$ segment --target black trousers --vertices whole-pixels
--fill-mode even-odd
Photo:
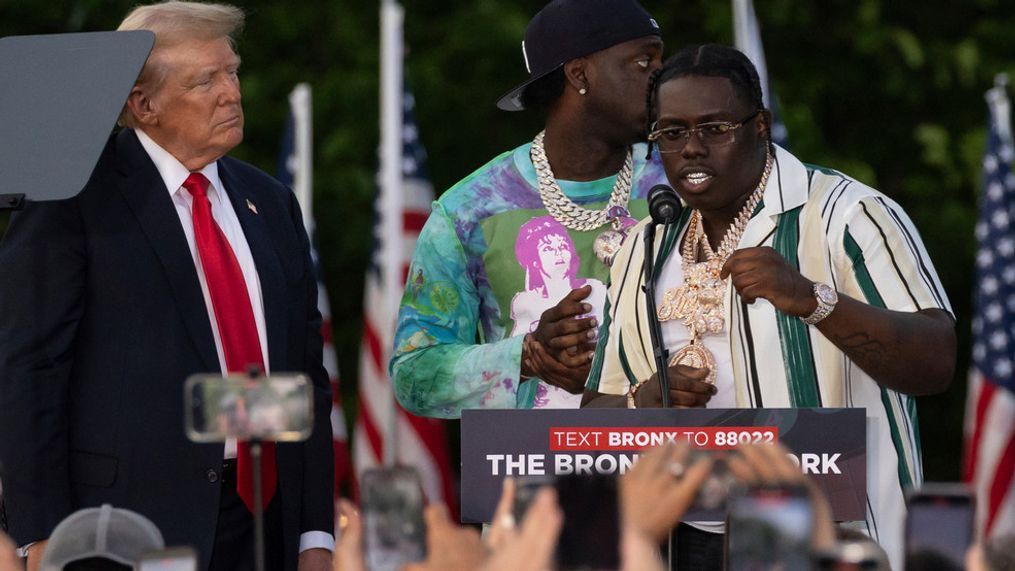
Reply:
[[[223,469],[222,486],[217,526],[209,571],[255,570],[254,517],[237,493],[235,460],[227,460]],[[275,495],[264,511],[265,547],[265,570],[282,571],[284,566],[282,527],[282,509],[279,492]]]

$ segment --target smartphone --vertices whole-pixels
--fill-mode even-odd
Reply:
[[[512,515],[517,525],[521,525],[528,510],[540,489],[546,486],[555,486],[556,478],[552,475],[541,476],[530,475],[526,476],[520,476],[515,478],[515,489],[514,500],[512,506]]]
[[[136,569],[140,571],[197,571],[197,553],[192,547],[174,547],[146,553],[139,558]]]
[[[247,440],[255,439],[280,442],[295,442],[305,440],[311,435],[313,424],[312,387],[307,377],[301,374],[273,374],[269,376],[252,377],[245,375],[194,375],[185,382],[185,429],[190,440],[197,442],[223,442],[228,439]]]
[[[711,456],[713,461],[711,470],[699,490],[690,509],[705,512],[709,511],[725,513],[729,494],[736,481],[732,474],[728,471],[724,453],[717,453],[713,451],[697,448],[692,448],[687,458],[683,464],[685,470],[705,456]],[[718,519],[722,519],[721,515]]]
[[[806,488],[799,486],[752,486],[732,491],[728,507],[726,547],[727,569],[733,571],[749,571],[773,569],[809,569],[811,564],[811,533],[813,525],[813,516],[810,502]]]
[[[929,483],[918,489],[910,491],[907,496],[907,512],[905,533],[906,543],[906,569],[964,569],[965,554],[973,540],[975,507],[974,497],[969,488],[962,484],[945,484]]]
[[[373,571],[394,571],[406,564],[424,560],[426,553],[426,531],[423,517],[424,499],[419,474],[414,468],[404,467],[372,469],[365,471],[361,477],[361,511],[364,530],[364,556],[367,568]]]
[[[619,510],[617,480],[614,475],[568,475],[557,478],[555,485],[559,503],[564,515],[564,521],[558,542],[556,557],[558,570],[608,570],[618,569],[620,564],[619,547]]]
[[[875,571],[891,568],[885,552],[873,539],[857,540],[839,540],[833,548],[817,554],[815,558],[815,570],[820,571]]]

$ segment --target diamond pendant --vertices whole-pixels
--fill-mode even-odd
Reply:
[[[607,218],[611,223],[611,227],[597,236],[593,245],[593,252],[606,266],[611,266],[614,258],[619,251],[630,230],[637,222],[630,215],[626,207],[617,205],[610,207],[607,211]]]
[[[607,267],[611,266],[614,258],[620,250],[626,236],[626,233],[617,230],[609,229],[597,235],[593,245],[593,251],[597,258],[603,262]]]
[[[708,376],[706,377],[705,382],[715,385],[716,381],[716,362],[714,357],[710,351],[701,343],[694,339],[692,339],[691,343],[677,351],[671,358],[669,362],[670,366],[678,365],[683,365],[695,368],[705,368],[709,370]]]

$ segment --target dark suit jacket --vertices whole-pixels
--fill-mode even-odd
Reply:
[[[183,382],[194,373],[219,371],[219,363],[194,261],[167,189],[132,129],[112,135],[89,182],[79,196],[63,201],[31,204],[14,216],[0,248],[0,458],[10,534],[19,544],[46,538],[58,522],[77,509],[108,503],[140,512],[160,527],[168,545],[187,544],[199,549],[202,569],[207,566],[214,537],[221,483],[222,445],[189,443],[183,431]],[[315,428],[309,442],[277,446],[286,564],[295,570],[300,532],[319,530],[331,532],[333,475],[328,378],[323,366],[316,282],[298,203],[289,189],[250,165],[227,157],[219,161],[220,175],[250,246],[262,289],[271,370],[308,372],[315,389]],[[246,206],[247,199],[256,206],[256,214]]]

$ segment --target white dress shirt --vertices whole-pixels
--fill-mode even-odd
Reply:
[[[262,294],[256,267],[247,240],[218,173],[217,160],[198,171],[206,177],[210,183],[207,193],[211,206],[211,214],[229,243],[240,266],[250,299],[266,374],[270,372],[268,356],[268,346]],[[225,373],[227,369],[216,319],[207,283],[196,245],[191,211],[193,199],[189,191],[183,188],[183,184],[191,172],[172,155],[156,143],[139,128],[135,132],[141,144],[155,165],[169,192],[179,218],[194,261],[212,331],[221,370]],[[333,535],[322,531],[311,531],[301,534],[300,551],[315,548],[333,549],[335,541]],[[236,458],[236,441],[230,438],[225,447],[225,458]]]

